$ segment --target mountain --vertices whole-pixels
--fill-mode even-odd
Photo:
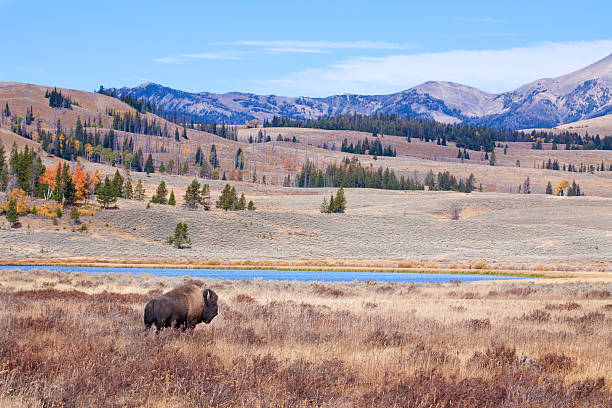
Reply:
[[[386,95],[358,95],[352,94],[336,95],[323,98],[291,97],[234,92],[219,94],[205,92],[193,93],[177,90],[152,83],[143,84],[133,88],[119,88],[116,93],[146,99],[167,110],[190,116],[197,120],[221,123],[240,124],[253,119],[269,119],[275,115],[301,119],[313,119],[318,117],[351,113],[369,114],[378,113],[394,113],[446,123],[464,123],[484,125],[495,128],[543,128],[600,116],[612,113],[612,53],[605,58],[580,70],[555,78],[544,78],[524,85],[512,91],[499,94],[491,94],[472,87],[451,82],[431,81],[397,93]]]

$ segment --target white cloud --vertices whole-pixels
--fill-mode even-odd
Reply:
[[[183,62],[179,59],[174,57],[163,57],[161,58],[157,58],[152,61],[159,63],[172,64],[179,64]]]
[[[322,49],[308,48],[286,47],[277,47],[275,48],[265,48],[263,52],[270,54],[296,53],[325,53],[329,51]]]
[[[274,86],[273,92],[288,95],[322,96],[340,93],[388,93],[406,89],[427,81],[450,81],[476,87],[489,92],[497,93],[506,91],[543,77],[556,77],[576,70],[607,56],[612,51],[612,39],[587,42],[545,42],[522,47],[498,50],[455,50],[433,53],[402,54],[380,57],[369,57],[351,58],[324,68],[303,70],[279,79],[254,81],[261,85]]]
[[[320,50],[345,49],[369,49],[392,50],[399,50],[412,49],[415,47],[410,44],[395,43],[380,41],[302,41],[280,40],[273,40],[271,41],[234,41],[232,45],[248,46],[269,49],[283,49],[289,52],[305,52],[303,51],[290,51],[293,50]]]
[[[221,52],[223,53],[207,53],[189,54],[185,54],[181,57],[196,59],[222,60],[239,60],[244,58],[240,56],[232,53]]]

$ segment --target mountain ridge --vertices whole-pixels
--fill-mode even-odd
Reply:
[[[495,128],[544,128],[605,115],[612,112],[612,53],[606,57],[586,67],[555,78],[541,78],[504,93],[492,94],[470,86],[446,81],[430,81],[396,93],[380,95],[343,94],[317,98],[304,96],[294,97],[248,93],[236,91],[220,94],[203,91],[195,93],[175,89],[150,82],[133,87],[116,89],[118,94],[147,99],[167,111],[173,111],[203,121],[233,124],[240,124],[253,119],[263,120],[278,116],[285,116],[295,119],[315,119],[319,117],[351,113],[365,114],[384,113],[393,113],[446,123],[478,124]]]

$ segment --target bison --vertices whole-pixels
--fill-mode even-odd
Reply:
[[[150,328],[154,323],[158,333],[160,329],[173,326],[182,328],[183,332],[186,328],[193,329],[198,323],[202,322],[209,324],[218,313],[217,294],[210,289],[203,290],[195,285],[182,285],[157,298],[150,300],[145,307],[144,314],[144,318],[145,330]]]

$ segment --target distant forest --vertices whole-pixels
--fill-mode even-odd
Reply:
[[[272,120],[264,122],[263,127],[286,127],[313,128],[333,130],[351,130],[372,133],[373,137],[380,134],[406,137],[409,141],[412,137],[426,142],[438,140],[455,142],[457,147],[490,152],[494,150],[496,141],[511,142],[532,142],[539,139],[545,142],[553,142],[559,144],[565,144],[574,148],[612,150],[612,136],[601,137],[597,135],[593,137],[588,135],[582,136],[576,133],[566,132],[555,134],[548,132],[536,132],[526,133],[513,130],[499,130],[478,126],[462,124],[447,124],[402,116],[395,114],[376,114],[372,115],[350,114],[325,117],[312,120],[299,120],[283,117],[274,116]]]

